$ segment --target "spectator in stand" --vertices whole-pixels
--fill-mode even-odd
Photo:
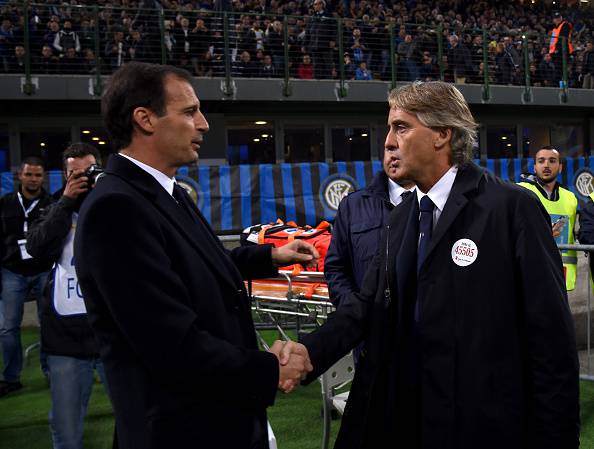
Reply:
[[[8,71],[8,59],[12,56],[13,52],[14,42],[14,37],[12,29],[12,24],[10,20],[5,17],[2,21],[0,25],[0,69],[3,71]]]
[[[18,73],[22,74],[25,73],[25,66],[26,68],[25,59],[26,54],[24,46],[21,44],[17,44],[14,49],[14,53],[12,57],[8,60],[8,73]]]
[[[539,75],[544,87],[556,87],[557,84],[556,79],[556,70],[555,65],[552,60],[552,56],[548,53],[546,53],[538,68]]]
[[[322,79],[329,78],[332,65],[329,49],[329,41],[334,38],[336,33],[335,26],[335,21],[330,18],[325,12],[326,4],[325,0],[314,0],[313,4],[314,14],[310,17],[306,29],[305,44],[305,48],[304,52],[308,52],[312,58],[314,66],[314,74],[316,79]]]
[[[85,73],[83,65],[83,61],[77,54],[73,47],[68,47],[64,55],[60,59],[60,69],[61,73],[68,74],[81,74]]]
[[[192,33],[189,27],[190,23],[187,17],[183,17],[180,22],[180,27],[174,29],[173,35],[174,39],[173,52],[174,59],[179,66],[182,59],[185,61],[191,60],[193,54],[195,54],[195,34]]]
[[[54,49],[61,55],[65,54],[69,48],[74,48],[76,53],[80,52],[81,48],[79,38],[76,32],[72,30],[72,23],[70,20],[66,20],[63,25],[63,29],[58,32],[55,36],[53,44]]]
[[[278,70],[282,70],[283,66],[284,56],[283,24],[278,20],[274,20],[267,30],[265,44],[267,50],[271,55],[273,63]]]
[[[127,56],[126,61],[135,61],[148,62],[152,59],[150,50],[147,44],[138,29],[133,29],[129,35],[126,40]]]
[[[423,81],[435,81],[439,78],[439,74],[438,67],[434,64],[433,59],[431,55],[427,50],[423,54],[423,60],[419,72],[419,79]]]
[[[259,70],[258,76],[261,78],[273,78],[277,77],[277,71],[275,67],[272,62],[272,58],[271,58],[270,54],[266,53],[263,59],[262,65]]]
[[[196,73],[198,74],[200,66],[204,67],[205,56],[204,55],[208,52],[210,44],[210,33],[208,28],[206,27],[204,19],[198,18],[195,23],[195,26],[192,30],[193,40],[195,44],[196,58]]]
[[[366,61],[366,56],[367,48],[364,41],[360,28],[355,28],[351,37],[350,38],[350,49],[353,56],[353,60],[357,66],[361,61]]]
[[[529,70],[530,82],[532,86],[537,87],[542,87],[543,85],[543,81],[535,63],[531,62],[529,65]]]
[[[345,51],[344,55],[343,68],[344,66],[345,79],[349,80],[354,79],[356,70],[356,66],[352,60],[349,53]]]
[[[48,45],[44,45],[41,50],[41,55],[33,61],[32,68],[33,73],[48,74],[55,74],[59,72],[59,67],[58,58],[54,56],[52,47]]]
[[[254,63],[251,59],[250,53],[246,49],[241,53],[239,61],[236,62],[233,67],[233,76],[245,78],[249,78],[254,77],[258,75],[256,67]]]
[[[466,82],[466,78],[472,74],[471,59],[470,52],[459,39],[457,35],[451,35],[449,38],[450,47],[447,53],[448,59],[448,63],[453,71],[454,83],[463,84]]]
[[[88,49],[94,49],[95,47],[94,25],[92,24],[91,20],[87,18],[83,18],[81,21],[80,26],[77,32],[77,35],[80,43],[81,51]]]
[[[581,71],[582,81],[582,87],[585,89],[594,89],[594,41],[587,41],[586,48],[583,54],[583,58]]]
[[[302,79],[313,79],[313,66],[311,62],[311,58],[309,54],[304,54],[302,60],[297,69],[297,78]]]
[[[59,23],[55,21],[50,21],[48,24],[48,29],[43,38],[43,43],[44,45],[48,45],[54,48],[53,46],[55,41],[55,39],[60,30]]]
[[[397,52],[400,59],[400,70],[399,71],[401,74],[400,78],[404,80],[411,81],[415,80],[419,78],[419,70],[415,60],[416,45],[411,34],[406,34],[403,42],[399,43],[397,48]]]
[[[105,49],[104,53],[107,61],[112,71],[114,71],[124,63],[126,62],[126,55],[127,51],[126,47],[126,43],[124,39],[124,31],[118,29],[113,32],[113,36],[111,40],[105,45]]]
[[[361,61],[358,68],[357,69],[355,75],[355,80],[372,80],[373,78],[372,73],[368,70],[366,61]]]
[[[97,74],[97,60],[95,54],[93,50],[88,48],[84,50],[83,49],[82,73],[89,74]]]

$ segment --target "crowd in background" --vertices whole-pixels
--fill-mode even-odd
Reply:
[[[573,29],[567,55],[568,87],[593,87],[586,81],[594,75],[594,14],[592,8],[580,7],[578,1],[566,1],[557,11],[539,1],[410,0],[406,1],[356,0],[329,1],[319,0],[181,0],[99,1],[73,0],[69,3],[50,0],[28,10],[32,73],[95,74],[99,63],[101,73],[109,73],[128,61],[167,62],[187,69],[196,76],[224,76],[227,68],[234,77],[283,77],[288,72],[291,77],[305,79],[337,79],[343,70],[345,79],[391,79],[393,62],[398,80],[432,80],[442,78],[446,81],[524,85],[527,66],[531,85],[560,87],[562,58],[550,54],[550,34],[555,26],[554,14],[560,15]],[[21,2],[0,0],[0,72],[24,73],[25,68],[25,17]],[[225,63],[225,29],[228,37],[229,67]],[[226,25],[221,11],[229,11]]]

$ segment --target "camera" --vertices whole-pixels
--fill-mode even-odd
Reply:
[[[90,188],[95,185],[95,184],[101,175],[102,176],[104,172],[104,170],[100,165],[94,164],[92,165],[87,168],[87,170],[81,175],[88,178],[88,184],[89,188]]]

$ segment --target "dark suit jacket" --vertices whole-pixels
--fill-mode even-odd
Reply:
[[[275,275],[269,247],[239,248],[228,255],[202,217],[192,219],[158,183],[153,177],[123,157],[113,156],[107,166],[106,175],[101,178],[81,209],[75,243],[75,264],[91,325],[98,338],[114,408],[120,449],[175,448],[252,448],[267,447],[265,408],[273,403],[278,383],[278,363],[275,355],[259,351],[251,317],[250,306],[241,275],[248,277]]]
[[[420,361],[422,449],[577,449],[579,441],[578,365],[572,317],[567,302],[561,259],[551,234],[549,217],[536,197],[514,185],[504,183],[473,164],[460,167],[447,202],[435,229],[425,261],[416,280],[416,251],[418,235],[418,201],[413,194],[391,212],[383,244],[385,249],[375,258],[365,277],[360,294],[355,294],[339,308],[321,329],[303,338],[315,368],[309,379],[321,373],[364,337],[367,350],[361,355],[335,449],[381,447],[381,441],[394,441],[394,447],[404,447],[395,411],[399,398],[389,368],[408,359],[402,356],[406,305],[417,291],[420,316]],[[477,259],[469,266],[459,266],[453,262],[452,248],[459,239],[471,239],[479,249]]]

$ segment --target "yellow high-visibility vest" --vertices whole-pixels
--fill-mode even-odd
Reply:
[[[551,222],[554,223],[560,219],[567,221],[560,236],[555,239],[558,244],[575,244],[574,233],[578,202],[576,197],[571,191],[559,186],[559,199],[556,201],[552,201],[545,197],[534,184],[523,182],[517,184],[530,190],[536,194],[551,217]],[[570,251],[566,250],[561,252],[563,264],[565,271],[566,287],[567,291],[573,290],[575,287],[577,271],[577,253],[573,250]]]

